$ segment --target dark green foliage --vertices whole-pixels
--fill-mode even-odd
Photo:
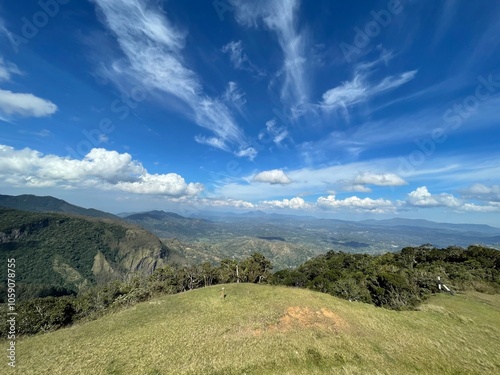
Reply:
[[[218,268],[218,278],[221,283],[226,283],[239,282],[239,264],[237,260],[231,259],[224,259],[220,262],[220,266]]]
[[[470,246],[466,249],[451,247],[444,249],[438,249],[428,245],[418,247],[406,247],[398,253],[389,253],[377,256],[362,254],[352,254],[332,251],[312,259],[295,269],[278,271],[270,278],[273,284],[304,287],[353,301],[358,301],[372,303],[378,306],[397,310],[414,308],[432,293],[438,292],[437,276],[440,276],[442,281],[454,290],[473,288],[480,291],[500,292],[500,251],[479,246]]]
[[[159,240],[148,232],[128,224],[110,220],[50,213],[29,212],[0,208],[0,255],[2,259],[12,258],[16,259],[17,301],[40,297],[74,294],[83,286],[110,281],[123,277],[131,271],[124,268],[121,262],[125,252],[133,253],[135,247],[156,249],[162,246]],[[115,272],[107,274],[103,271],[97,278],[92,269],[97,252],[102,254]],[[1,285],[5,285],[6,275],[6,267],[1,267],[0,272]],[[133,228],[135,237],[129,239],[126,232]],[[159,258],[166,258],[166,249],[158,254]],[[5,293],[0,293],[0,303],[4,300]]]
[[[16,326],[17,328],[16,335],[30,335],[38,333],[51,331],[71,324],[75,315],[74,302],[74,297],[49,297],[45,298],[38,298],[16,304],[16,310],[17,314],[16,319]],[[1,329],[0,336],[5,337],[7,331],[7,327],[4,320]]]
[[[241,281],[246,282],[256,283],[260,283],[267,280],[271,275],[272,266],[270,261],[266,259],[264,255],[260,253],[253,253],[250,257],[246,259],[241,262]]]

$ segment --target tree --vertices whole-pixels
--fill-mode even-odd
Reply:
[[[219,271],[219,279],[221,283],[229,283],[238,281],[238,274],[237,270],[239,265],[237,261],[233,259],[226,258],[221,261],[218,271]]]
[[[203,279],[203,282],[205,287],[210,286],[215,283],[217,283],[218,279],[217,269],[214,267],[208,262],[205,262],[201,264],[200,269],[201,275]]]
[[[171,294],[182,291],[182,286],[179,285],[179,275],[178,271],[171,266],[167,265],[154,271],[152,275],[149,277],[148,284],[153,292],[166,293]]]
[[[272,265],[270,261],[262,254],[258,252],[254,252],[249,258],[247,258],[243,261],[241,265],[243,280],[247,282],[260,283],[267,280],[271,275]]]

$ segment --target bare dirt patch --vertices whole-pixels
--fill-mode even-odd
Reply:
[[[273,329],[284,331],[288,330],[295,326],[310,327],[314,327],[337,331],[347,328],[347,322],[332,311],[326,308],[322,308],[319,310],[314,310],[308,307],[301,307],[295,306],[293,307],[289,307],[284,315],[280,319],[279,323],[270,327],[271,331]]]

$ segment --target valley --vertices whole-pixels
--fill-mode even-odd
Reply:
[[[436,223],[428,221],[400,219],[358,222],[274,214],[254,213],[226,216],[187,218],[177,214],[160,211],[154,211],[125,216],[124,220],[141,226],[168,242],[172,238],[178,239],[176,250],[181,251],[183,246],[185,256],[195,262],[202,261],[219,261],[224,258],[242,259],[253,251],[260,251],[275,263],[276,269],[296,266],[308,259],[331,250],[371,254],[378,254],[395,251],[407,246],[417,246],[428,243],[438,247],[457,246],[467,246],[471,244],[478,244],[500,249],[500,229],[488,226]]]

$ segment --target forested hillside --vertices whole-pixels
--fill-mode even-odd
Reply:
[[[73,293],[92,284],[109,282],[117,279],[121,280],[128,275],[135,273],[150,274],[157,268],[165,264],[169,254],[167,249],[158,238],[141,228],[118,221],[52,213],[39,213],[0,208],[0,252],[4,259],[11,258],[16,259],[17,283],[17,297],[19,301],[34,297]],[[1,288],[5,288],[6,267],[1,267],[0,276],[2,281]],[[0,290],[0,298],[5,298],[5,293]]]

